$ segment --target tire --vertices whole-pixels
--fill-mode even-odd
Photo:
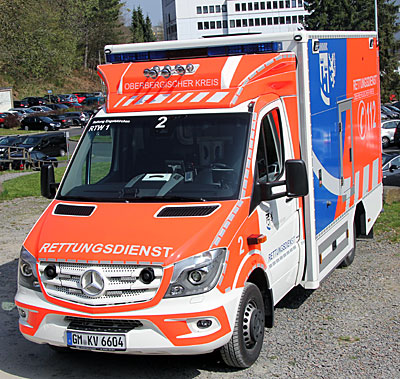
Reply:
[[[258,287],[251,283],[246,283],[245,287],[242,294],[236,318],[234,330],[231,339],[227,344],[220,348],[221,357],[228,366],[240,368],[250,367],[257,359],[260,353],[263,344],[265,325],[265,314],[263,298]]]
[[[44,131],[48,131],[49,129],[50,128],[46,125],[45,127],[44,125]]]
[[[382,138],[382,146],[383,148],[387,148],[389,146],[390,142],[389,138],[385,136],[383,137]]]
[[[60,149],[59,154],[59,155],[63,157],[64,156],[66,155],[66,151],[64,149]]]
[[[339,268],[343,268],[348,267],[353,263],[355,257],[356,245],[356,227],[354,222],[353,224],[353,247],[351,250],[339,265]]]
[[[28,131],[29,129],[28,125],[25,125],[24,128],[25,131]]]

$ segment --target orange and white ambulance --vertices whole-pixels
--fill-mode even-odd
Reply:
[[[376,34],[371,32],[299,32],[290,33],[105,46],[107,63],[97,69],[107,88],[107,102],[87,126],[60,185],[54,183],[54,171],[50,166],[42,169],[42,194],[53,199],[24,242],[19,259],[17,304],[21,332],[29,341],[58,347],[132,354],[200,354],[220,349],[225,362],[231,366],[248,367],[256,360],[262,347],[265,327],[273,327],[275,306],[295,285],[314,290],[337,266],[350,266],[354,257],[356,236],[368,236],[380,212],[382,195],[379,74]]]

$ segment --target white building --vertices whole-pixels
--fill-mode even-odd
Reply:
[[[163,10],[164,36],[165,40],[186,39],[238,34],[282,32],[296,30],[301,24],[308,13],[304,8],[304,0],[296,0],[258,1],[222,0],[162,0]]]

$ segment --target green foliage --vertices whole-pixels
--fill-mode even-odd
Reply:
[[[155,41],[155,36],[153,31],[151,21],[148,15],[145,20],[142,10],[140,6],[136,9],[133,9],[132,13],[131,24],[131,28],[132,42],[136,43],[143,42],[151,42]]]
[[[311,12],[306,21],[305,27],[310,30],[352,30],[356,31],[360,30],[367,31],[375,30],[375,13],[373,0],[312,0],[305,3],[305,8]],[[381,99],[388,102],[390,94],[395,93],[399,98],[400,90],[400,76],[397,71],[398,65],[398,61],[397,52],[399,48],[399,42],[395,40],[394,36],[396,32],[400,30],[400,27],[397,21],[397,15],[399,7],[390,0],[378,0],[378,15],[380,59]]]
[[[400,220],[399,216],[400,212],[400,202],[390,204],[384,204],[384,208],[377,221],[374,228],[375,233],[378,239],[383,239],[388,240],[395,243],[400,241]]]

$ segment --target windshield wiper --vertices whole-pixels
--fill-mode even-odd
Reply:
[[[129,194],[126,196],[121,196],[120,198],[130,202],[144,202],[148,201],[161,202],[170,202],[168,201],[177,202],[205,202],[206,200],[207,199],[195,197],[179,196],[138,196],[138,194],[131,194],[133,195]]]

